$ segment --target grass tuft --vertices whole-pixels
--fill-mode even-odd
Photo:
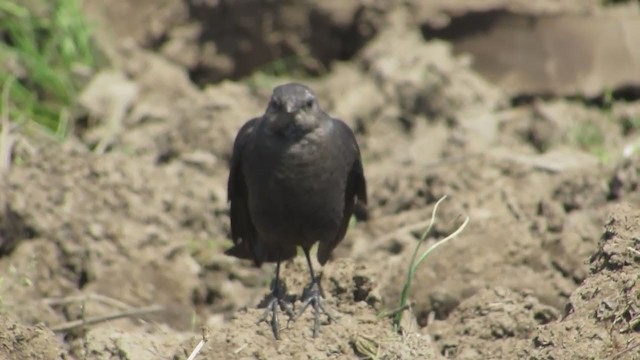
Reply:
[[[95,67],[95,50],[91,41],[91,33],[82,13],[79,0],[0,0],[0,84],[15,78],[9,91],[9,104],[0,104],[0,107],[8,107],[8,114],[13,121],[28,122],[61,140],[66,136],[70,113],[80,87],[78,74]]]
[[[569,134],[571,142],[576,145],[580,149],[596,156],[603,162],[606,162],[611,158],[606,148],[606,138],[604,132],[596,121],[590,120],[571,129]]]
[[[392,312],[394,329],[399,330],[404,312],[409,306],[409,300],[411,287],[416,271],[422,262],[425,261],[434,250],[443,245],[460,234],[469,222],[469,217],[467,216],[465,220],[458,229],[446,237],[433,244],[418,256],[420,247],[426,240],[434,224],[438,208],[442,201],[446,200],[446,195],[437,201],[433,209],[431,219],[427,228],[423,233],[416,245],[410,262],[408,267],[407,276],[403,288],[397,309]]]
[[[362,334],[357,334],[352,337],[351,342],[354,350],[360,359],[375,360],[379,359],[380,348],[380,344],[373,338],[369,336]]]

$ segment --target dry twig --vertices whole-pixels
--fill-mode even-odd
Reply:
[[[61,298],[46,298],[42,300],[46,305],[51,306],[57,306],[80,302],[93,301],[99,302],[109,306],[123,310],[130,309],[132,308],[132,306],[116,299],[103,295],[95,293],[91,293],[89,294],[73,295]]]
[[[209,338],[209,332],[208,328],[204,327],[202,329],[202,338],[198,344],[196,346],[190,355],[187,360],[195,360],[196,357],[203,347],[208,340]]]
[[[163,307],[156,305],[152,305],[152,306],[137,308],[119,312],[105,315],[90,317],[84,319],[74,320],[51,327],[50,329],[55,332],[66,332],[81,327],[117,319],[130,317],[134,317],[156,312],[163,310]]]
[[[611,359],[616,359],[625,354],[635,349],[640,348],[640,342],[638,342],[617,353],[613,355]]]

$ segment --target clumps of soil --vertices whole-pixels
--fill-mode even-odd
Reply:
[[[638,332],[639,306],[637,281],[639,274],[637,265],[640,260],[637,235],[640,230],[640,212],[627,204],[613,206],[596,251],[590,259],[590,269],[587,277],[568,299],[562,311],[542,303],[528,292],[517,293],[501,287],[483,289],[459,304],[446,320],[433,322],[424,329],[433,336],[441,351],[448,359],[502,358],[554,359],[579,358],[633,358],[640,343],[633,341],[633,334]]]
[[[309,358],[331,358],[337,356],[357,357],[364,356],[405,359],[413,358],[428,359],[439,359],[440,357],[430,337],[424,334],[412,334],[404,336],[394,333],[389,321],[381,318],[373,306],[379,301],[375,291],[377,284],[376,279],[367,265],[359,265],[348,259],[340,259],[325,268],[322,274],[322,283],[328,309],[335,316],[335,321],[329,321],[323,314],[319,337],[312,339],[313,313],[312,309],[308,309],[304,315],[295,321],[287,322],[286,314],[280,317],[281,327],[281,341],[274,341],[270,328],[266,323],[256,324],[256,320],[262,315],[263,310],[251,307],[235,312],[230,321],[221,326],[209,328],[207,335],[209,341],[205,350],[201,353],[204,359],[213,359],[223,357],[253,357],[269,359],[287,359],[302,355]],[[300,308],[299,295],[310,280],[304,259],[299,258],[286,264],[282,271],[288,294],[295,299],[295,307]],[[185,358],[199,341],[199,337],[193,337],[182,345],[177,354]]]
[[[640,191],[640,174],[637,169],[640,169],[640,160],[636,157],[632,157],[624,160],[619,164],[617,166],[609,181],[608,187],[610,191],[608,195],[612,199],[616,200],[621,199],[625,199],[630,202],[637,202]]]
[[[52,331],[42,324],[34,326],[25,325],[21,322],[5,314],[0,314],[0,357],[7,359],[31,359],[38,360],[63,359],[66,353],[61,344]]]
[[[335,61],[349,60],[372,38],[385,23],[385,11],[394,4],[389,1],[365,2],[358,0],[350,0],[334,4],[309,1],[280,1],[276,2],[261,0],[230,2],[221,1],[173,0],[159,5],[146,2],[132,3],[123,0],[108,4],[95,0],[84,5],[97,21],[110,23],[113,29],[101,35],[106,38],[115,36],[128,38],[142,46],[153,49],[168,59],[186,69],[194,83],[203,85],[220,82],[226,79],[238,80],[252,74],[256,70],[272,73],[296,72],[308,75],[317,75],[327,73]]]
[[[185,31],[179,28],[169,33],[166,43],[160,45],[160,51],[188,67],[195,82],[202,84],[217,82],[225,78],[239,79],[251,74],[254,70],[263,68],[269,71],[278,71],[278,66],[288,72],[302,72],[313,76],[327,72],[335,60],[349,60],[368,40],[374,36],[384,20],[384,9],[388,7],[389,1],[368,4],[355,0],[332,4],[320,3],[309,1],[286,1],[274,3],[269,1],[258,0],[226,3],[211,3],[189,0],[190,19],[196,23],[199,30],[195,30],[193,25]],[[185,39],[185,34],[197,36],[194,50],[197,55],[191,57],[191,64],[183,60],[186,55],[179,46],[192,39]]]
[[[540,303],[538,299],[530,294],[514,292],[506,288],[500,287],[481,289],[473,296],[460,304],[448,319],[441,321],[436,321],[426,329],[433,337],[445,357],[459,359],[502,358],[513,358],[514,349],[520,346],[522,342],[528,340],[537,327],[559,319],[559,314],[555,308]]]
[[[98,156],[71,142],[61,150],[52,145],[36,150],[32,160],[14,168],[8,182],[9,193],[8,203],[13,212],[30,228],[34,229],[35,236],[21,238],[22,243],[13,251],[15,256],[2,262],[3,272],[12,266],[25,271],[33,286],[24,289],[25,295],[33,299],[68,296],[80,291],[114,297],[131,306],[140,306],[153,303],[175,307],[182,316],[170,321],[188,323],[192,293],[197,286],[199,266],[191,257],[189,243],[196,241],[205,242],[213,236],[223,237],[224,232],[219,223],[212,221],[215,211],[217,194],[197,184],[207,181],[207,177],[188,168],[156,167],[151,160],[131,162],[128,157],[117,153]],[[193,187],[182,186],[186,178]],[[15,306],[30,306],[17,302]],[[203,202],[196,198],[211,199]]]
[[[640,304],[638,279],[640,275],[640,256],[638,252],[640,245],[638,238],[640,231],[640,211],[627,203],[613,207],[608,218],[604,232],[598,244],[598,248],[589,261],[590,274],[572,294],[565,308],[565,312],[561,320],[545,325],[532,334],[532,341],[519,353],[525,357],[535,359],[562,359],[582,354],[595,358],[611,358],[630,359],[636,356],[640,343],[635,335],[639,332]]]

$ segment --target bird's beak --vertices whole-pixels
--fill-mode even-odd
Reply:
[[[290,115],[296,112],[295,104],[291,103],[285,103],[284,105],[284,109],[286,112],[286,113]]]

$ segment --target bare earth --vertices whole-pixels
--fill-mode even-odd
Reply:
[[[432,2],[350,1],[314,4],[310,1],[171,1],[94,0],[85,2],[87,14],[96,22],[100,46],[113,66],[95,75],[81,96],[82,114],[70,139],[62,145],[18,133],[13,166],[0,188],[0,359],[186,359],[203,336],[208,340],[196,359],[640,359],[640,154],[623,157],[623,148],[640,137],[640,100],[629,91],[606,104],[554,96],[533,99],[519,87],[500,86],[481,76],[455,42],[424,38],[425,34],[468,12],[483,14],[599,14],[606,10],[596,1],[436,1]],[[268,295],[272,266],[257,268],[221,253],[230,245],[226,198],[227,163],[236,131],[246,120],[263,112],[272,87],[288,80],[264,75],[247,76],[282,57],[296,59],[291,67],[317,76],[304,81],[316,91],[324,108],[354,127],[362,149],[370,191],[371,220],[354,224],[321,275],[327,302],[338,316],[335,322],[323,324],[319,338],[311,338],[311,312],[281,330],[282,340],[275,341],[267,324],[255,324],[262,311],[256,307]],[[447,195],[429,243],[454,231],[468,215],[472,221],[462,235],[438,250],[418,271],[401,334],[394,332],[390,319],[378,315],[396,307],[413,248],[438,198]],[[290,296],[299,295],[308,278],[303,256],[282,266]],[[125,313],[123,318],[92,323],[92,318]]]

